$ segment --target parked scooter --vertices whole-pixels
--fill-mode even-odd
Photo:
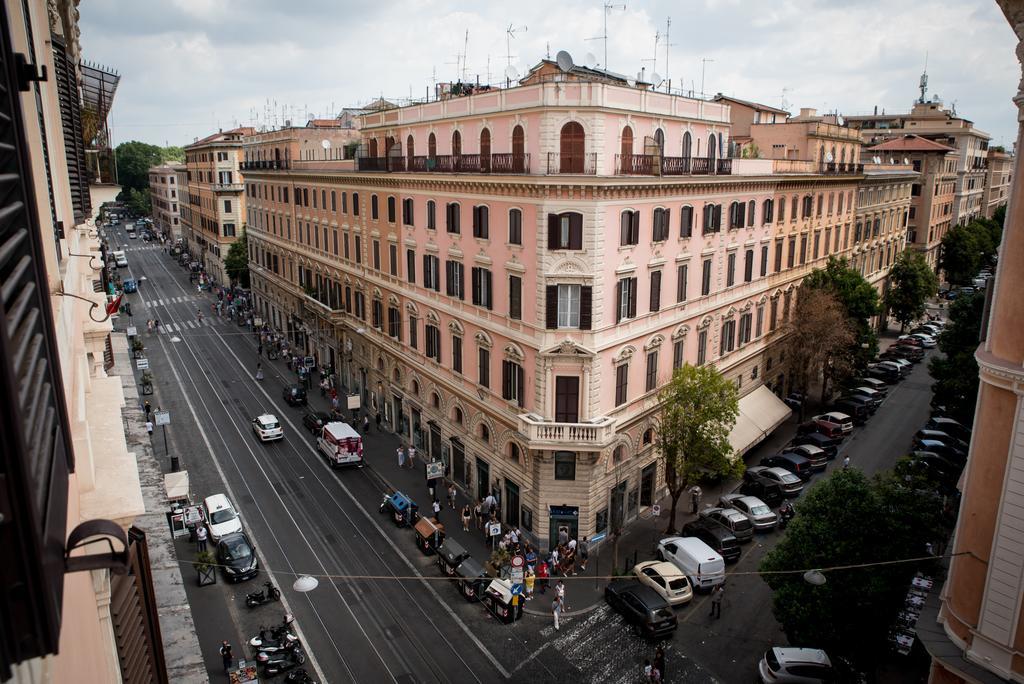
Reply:
[[[304,668],[299,668],[299,669],[289,673],[284,680],[290,684],[318,684]]]
[[[296,667],[305,663],[306,658],[302,649],[299,647],[292,650],[273,654],[265,656],[261,652],[257,657],[257,663],[264,665],[264,673],[266,677],[271,677]]]
[[[779,529],[785,529],[788,523],[796,514],[795,508],[791,502],[786,502],[779,508],[779,521],[778,525]]]
[[[279,650],[283,645],[294,642],[298,643],[298,638],[291,630],[291,626],[294,621],[293,615],[285,614],[284,618],[281,624],[270,628],[262,627],[257,635],[251,638],[248,643],[251,648],[255,651],[272,651]]]
[[[281,595],[280,590],[273,585],[270,581],[264,582],[264,589],[254,592],[248,593],[246,597],[246,605],[251,608],[273,601],[279,600]]]

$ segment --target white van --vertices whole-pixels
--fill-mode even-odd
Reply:
[[[362,439],[358,432],[344,422],[336,421],[324,424],[318,439],[318,448],[328,461],[331,466],[354,465],[361,466],[363,462],[363,448]]]
[[[205,498],[204,505],[207,515],[207,525],[211,540],[216,544],[223,536],[242,531],[242,526],[238,515],[224,494],[216,494]]]
[[[114,251],[113,254],[115,261],[116,267],[128,267],[128,262],[124,251]]]
[[[657,555],[659,559],[672,562],[684,572],[695,589],[708,590],[724,582],[725,576],[725,565],[723,557],[700,539],[693,537],[669,537],[661,540],[657,547]]]

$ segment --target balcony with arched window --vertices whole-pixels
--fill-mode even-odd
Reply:
[[[461,131],[452,131],[450,154],[438,154],[437,134],[432,131],[427,136],[427,154],[423,156],[416,155],[416,140],[413,134],[406,135],[405,154],[401,154],[400,145],[395,141],[395,152],[384,156],[379,156],[377,141],[369,138],[364,148],[366,155],[357,157],[357,169],[361,171],[409,172],[424,173],[438,172],[445,173],[520,174],[530,174],[530,159],[526,149],[525,134],[522,126],[518,125],[511,131],[511,152],[493,152],[492,132],[486,127],[480,133],[476,152],[465,151],[466,142]],[[391,141],[387,149],[391,149]]]

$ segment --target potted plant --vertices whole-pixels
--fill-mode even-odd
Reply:
[[[211,552],[205,550],[197,553],[195,565],[197,571],[199,587],[217,583],[216,575],[215,558]]]
[[[153,394],[153,375],[148,371],[144,371],[141,377],[142,395],[149,395]]]
[[[132,340],[132,347],[134,358],[138,359],[143,358],[144,346],[142,341],[139,336],[135,336]]]
[[[507,549],[498,547],[491,555],[485,565],[485,569],[491,577],[505,577],[509,576],[509,571],[511,555]]]

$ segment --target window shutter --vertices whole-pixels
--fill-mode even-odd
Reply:
[[[660,310],[661,281],[662,275],[661,271],[656,271],[651,274],[650,307],[650,311],[654,312]]]
[[[481,273],[480,269],[474,267],[471,274],[472,280],[471,286],[472,288],[472,302],[475,306],[481,304],[481,286],[480,288]]]
[[[616,324],[622,320],[622,305],[621,307],[622,295],[623,281],[619,280],[616,284],[614,307],[615,307],[615,316]]]
[[[637,292],[637,278],[630,278],[630,295],[628,316],[632,318],[636,316]]]
[[[559,249],[559,219],[558,215],[553,213],[548,215],[548,248],[554,250]]]
[[[557,319],[558,289],[557,285],[548,285],[546,288],[546,329],[557,329]]]
[[[629,238],[631,223],[631,212],[625,211],[620,215],[620,245],[626,245],[631,244]]]
[[[721,226],[721,205],[713,205],[713,223],[715,231],[719,231]]]
[[[506,360],[502,360],[502,397],[508,400],[511,396],[511,385],[510,362]]]
[[[63,40],[59,37],[53,34],[53,56],[67,168],[75,222],[79,224],[91,215],[91,204],[85,158],[85,143],[83,139],[83,127],[81,115],[79,90],[75,66],[68,55]]]
[[[580,291],[580,329],[589,331],[592,327],[592,286],[581,286]]]
[[[457,263],[456,266],[458,274],[458,296],[460,300],[465,300],[464,275],[464,265],[461,263]]]
[[[485,269],[483,273],[486,286],[485,290],[487,295],[485,305],[489,310],[493,309],[493,298],[492,275],[491,271]]]
[[[517,364],[515,367],[517,377],[518,395],[517,400],[520,407],[525,407],[525,372],[523,367]]]
[[[570,222],[569,239],[569,249],[577,250],[582,249],[583,215],[573,213],[569,215]]]
[[[639,239],[640,219],[640,214],[638,210],[631,213],[631,223],[630,228],[631,244],[637,244]]]

